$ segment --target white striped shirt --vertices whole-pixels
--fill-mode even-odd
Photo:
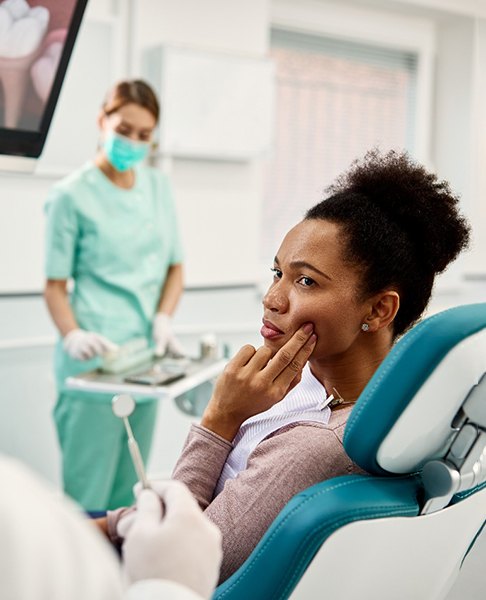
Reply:
[[[249,456],[260,442],[272,433],[285,426],[296,422],[307,421],[316,422],[326,425],[329,420],[331,412],[329,406],[324,406],[327,395],[324,386],[315,378],[308,364],[303,369],[302,378],[299,384],[289,392],[285,398],[266,411],[247,419],[241,426],[233,442],[233,448],[229,454],[215,489],[215,496],[221,492],[227,480],[235,478],[241,471],[245,470]]]

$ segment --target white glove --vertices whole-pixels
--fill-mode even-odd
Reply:
[[[105,337],[99,334],[78,328],[70,331],[64,338],[63,343],[64,350],[74,359],[79,360],[87,360],[95,356],[103,354],[107,352],[117,350],[118,346]]]
[[[159,312],[155,314],[152,330],[152,334],[155,344],[155,356],[162,356],[167,352],[168,352],[177,356],[185,356],[186,353],[183,347],[173,334],[171,324],[171,318],[167,313]]]
[[[217,583],[222,556],[221,532],[203,513],[187,487],[179,481],[150,481],[151,489],[142,489],[137,496],[137,511],[120,521],[118,531],[126,536],[123,547],[124,568],[130,583],[148,579],[163,579],[173,581],[189,588],[206,599],[210,599]]]

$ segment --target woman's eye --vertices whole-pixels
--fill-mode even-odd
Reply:
[[[302,276],[298,281],[299,283],[305,287],[309,287],[312,286],[315,282],[312,278],[304,276]]]
[[[274,278],[280,279],[282,276],[282,271],[277,268],[271,268],[271,270],[274,274]]]

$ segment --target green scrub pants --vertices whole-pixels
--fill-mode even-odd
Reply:
[[[75,500],[87,511],[99,511],[110,510],[133,504],[134,499],[132,489],[137,479],[128,448],[126,431],[122,420],[113,414],[111,406],[112,395],[74,392],[61,392],[54,410],[54,416],[62,452],[63,462],[62,467],[65,492]],[[157,400],[144,398],[137,405],[129,420],[145,464],[148,458],[156,418]]]

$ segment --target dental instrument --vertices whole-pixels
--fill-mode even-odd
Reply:
[[[140,451],[128,419],[128,416],[132,414],[135,408],[135,402],[132,396],[125,394],[118,394],[112,398],[112,410],[115,415],[123,420],[128,438],[128,445],[131,457],[138,477],[144,489],[150,487],[147,479],[143,462]]]
[[[103,357],[102,363],[100,368],[103,372],[116,374],[146,363],[150,363],[154,353],[152,348],[148,347],[148,341],[141,337],[133,339],[118,347],[116,350],[106,353]]]

